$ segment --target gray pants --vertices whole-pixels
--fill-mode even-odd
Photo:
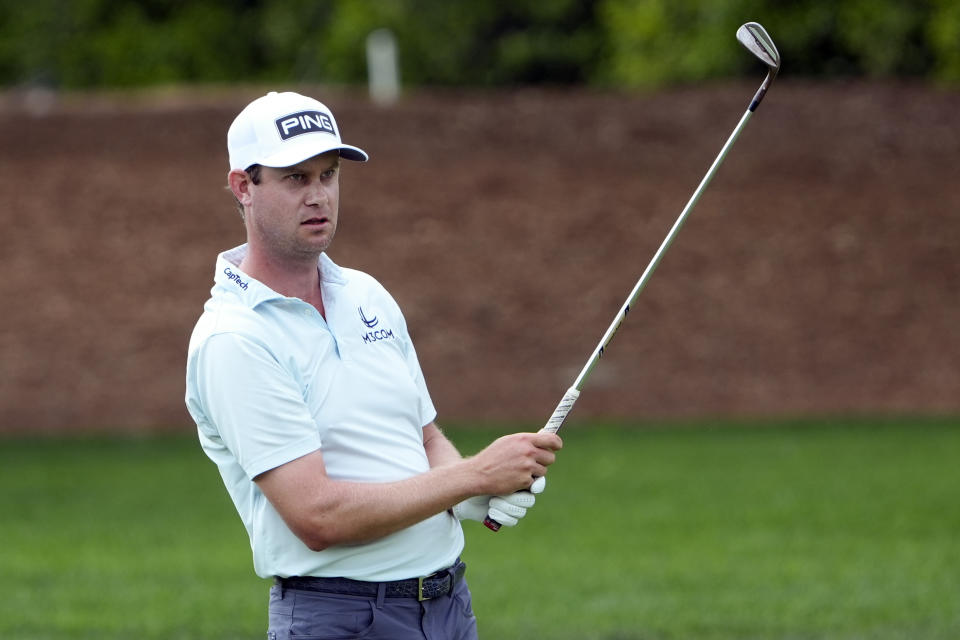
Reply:
[[[476,619],[472,611],[471,596],[465,580],[460,580],[450,594],[421,602],[414,598],[400,597],[384,597],[382,588],[379,596],[373,597],[346,595],[286,588],[274,585],[270,592],[268,640],[343,640],[357,638],[369,640],[477,640]]]

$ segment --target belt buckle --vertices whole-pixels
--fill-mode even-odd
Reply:
[[[452,591],[453,583],[452,578],[448,572],[440,571],[428,576],[417,578],[417,600],[421,602],[423,601],[430,600],[445,594],[450,591]],[[437,588],[434,588],[433,593],[435,595],[424,595],[424,584],[426,580],[435,580],[443,578],[446,577],[449,581],[450,588],[447,592],[437,593]]]

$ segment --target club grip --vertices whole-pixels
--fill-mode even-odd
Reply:
[[[576,387],[571,387],[566,392],[546,424],[540,431],[554,433],[558,432],[576,401],[580,392]],[[502,525],[488,515],[485,519],[483,523],[488,529],[495,532],[499,531]]]

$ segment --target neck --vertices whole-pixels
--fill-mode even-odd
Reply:
[[[324,313],[321,295],[320,280],[318,269],[318,256],[308,256],[302,259],[280,259],[275,256],[269,256],[255,250],[253,246],[249,246],[247,254],[239,265],[241,270],[282,295],[301,299],[317,308],[320,313]]]

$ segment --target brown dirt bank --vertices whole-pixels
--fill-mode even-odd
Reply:
[[[602,416],[653,418],[879,412],[956,413],[960,408],[960,125],[960,93],[904,84],[807,84],[783,78],[770,93],[701,201],[590,381],[574,414],[578,420]],[[756,86],[736,83],[646,95],[553,91],[415,93],[391,109],[372,106],[361,94],[305,87],[334,108],[347,140],[368,149],[373,161],[344,170],[340,231],[331,255],[342,264],[366,270],[386,284],[404,308],[442,421],[462,418],[544,420],[572,381],[744,109]],[[243,241],[242,226],[223,187],[226,171],[225,132],[233,116],[259,89],[63,98],[37,111],[15,94],[0,95],[0,193],[4,266],[0,328],[0,430],[190,427],[182,401],[185,351],[189,333],[210,288],[215,254]]]

